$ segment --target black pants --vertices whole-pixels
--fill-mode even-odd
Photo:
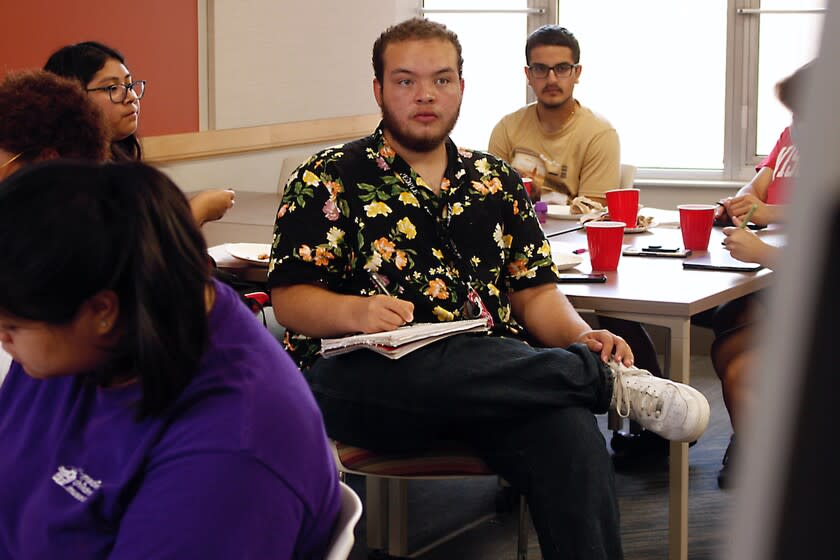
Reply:
[[[612,392],[608,369],[584,345],[574,345],[567,350],[534,348],[514,339],[469,334],[454,336],[393,361],[369,351],[358,351],[328,359],[321,358],[305,373],[324,415],[329,436],[345,443],[380,451],[419,450],[443,440],[455,440],[471,445],[490,467],[526,496],[545,559],[563,558],[588,559],[622,558],[618,507],[610,458],[593,414],[607,411]]]

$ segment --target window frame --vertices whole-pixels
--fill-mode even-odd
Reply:
[[[638,168],[636,181],[638,185],[704,186],[716,186],[741,185],[751,179],[762,156],[754,154],[758,127],[758,109],[759,36],[760,14],[749,10],[761,10],[761,0],[727,0],[726,35],[727,39],[724,101],[725,107],[723,149],[723,168],[714,170],[678,168]],[[563,0],[528,0],[528,8],[544,10],[541,14],[533,13],[527,16],[528,34],[543,24],[559,22],[558,14],[562,8]],[[537,100],[526,84],[526,103]],[[422,0],[418,0],[420,15],[425,14]]]

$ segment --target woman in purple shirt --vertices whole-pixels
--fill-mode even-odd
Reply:
[[[57,161],[32,165],[0,183],[0,343],[14,360],[0,391],[0,558],[52,559],[241,558],[319,558],[323,555],[339,509],[338,481],[320,414],[304,380],[282,349],[229,288],[210,279],[204,242],[183,194],[162,174],[140,163],[98,165]]]

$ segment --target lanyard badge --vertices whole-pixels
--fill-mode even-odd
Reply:
[[[488,329],[492,329],[494,326],[494,322],[492,316],[486,307],[478,292],[468,283],[468,287],[467,298],[464,304],[463,312],[466,317],[470,319],[483,318],[486,320]]]
[[[454,241],[448,233],[452,213],[447,201],[444,224],[440,224],[440,217],[433,215],[425,204],[421,205],[423,209],[436,224],[444,226],[438,228],[438,235],[444,245],[448,247],[458,264],[468,268],[463,269],[471,280],[472,276],[470,270],[471,264],[462,257]],[[495,326],[492,316],[479,294],[472,286],[470,281],[467,281],[467,296],[462,309],[462,315],[470,319],[485,318],[489,330]],[[420,194],[414,180],[407,172],[397,172],[398,176],[414,195],[419,198]]]

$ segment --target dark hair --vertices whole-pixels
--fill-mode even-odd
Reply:
[[[438,39],[449,42],[455,47],[458,59],[458,76],[462,77],[463,65],[462,48],[457,35],[442,24],[421,18],[413,18],[387,28],[375,41],[372,52],[372,62],[376,79],[381,83],[383,82],[384,64],[383,56],[386,48],[390,43],[394,43],[413,40]]]
[[[812,60],[799,68],[794,73],[778,82],[775,87],[776,95],[780,102],[795,115],[803,109],[803,98],[805,89],[813,73],[814,61]]]
[[[114,59],[125,65],[125,58],[119,51],[100,43],[92,41],[87,41],[62,47],[51,55],[45,64],[44,69],[64,77],[74,79],[80,82],[83,88],[86,88],[97,72],[102,69],[109,59]],[[139,160],[143,157],[140,144],[135,133],[110,145],[114,161]]]
[[[119,300],[119,317],[115,326],[120,336],[101,371],[93,372],[91,378],[104,386],[130,375],[142,384],[142,396],[138,416],[158,414],[176,399],[195,373],[208,340],[205,289],[210,281],[205,243],[181,190],[162,173],[141,163],[98,164],[61,159],[29,165],[0,183],[0,310],[10,316],[56,325],[65,325],[72,321],[85,301],[103,291],[113,291]]]
[[[530,65],[530,59],[532,50],[536,47],[541,46],[556,46],[567,47],[571,49],[574,63],[578,64],[580,60],[580,49],[578,41],[572,33],[566,28],[556,25],[543,25],[531,33],[527,39],[525,48],[526,60],[526,64]]]
[[[52,151],[60,157],[102,161],[106,158],[107,151],[105,134],[102,126],[100,113],[76,82],[42,70],[28,70],[8,74],[0,84],[0,148],[11,153],[22,153],[22,161],[32,161],[39,158],[46,151]]]

